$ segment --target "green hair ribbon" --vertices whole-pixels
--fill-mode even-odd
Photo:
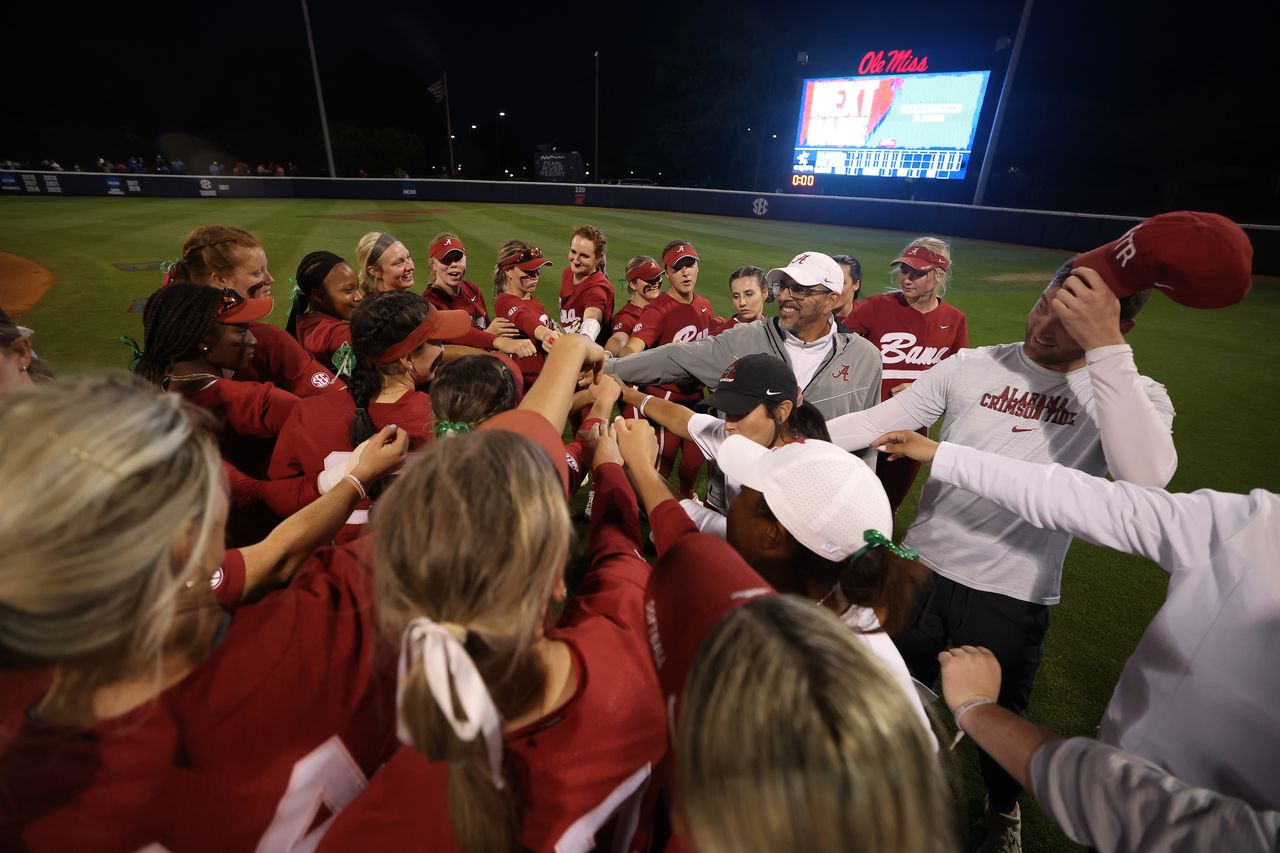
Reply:
[[[350,377],[356,365],[356,359],[350,342],[344,342],[334,353],[331,362],[338,376]]]
[[[904,559],[911,560],[918,559],[918,550],[904,547],[895,543],[878,530],[870,529],[865,531],[863,535],[865,546],[854,553],[852,560],[856,561],[874,548],[881,547],[885,548],[895,555]]]
[[[130,348],[133,355],[128,369],[132,373],[136,373],[144,354],[136,340],[128,336],[121,336],[118,340],[120,343]]]
[[[471,427],[469,423],[465,422],[453,422],[445,420],[438,420],[434,426],[434,433],[437,437],[442,435],[447,432],[458,433],[466,433],[471,431]]]
[[[161,269],[164,273],[168,274],[181,262],[182,258],[174,258],[174,259],[161,262]]]
[[[293,286],[290,292],[290,298],[291,302],[295,302],[301,298],[305,298],[305,294],[301,289],[295,276],[288,279]]]

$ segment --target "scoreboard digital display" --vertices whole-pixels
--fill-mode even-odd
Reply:
[[[875,177],[956,180],[965,178],[990,75],[989,70],[946,73],[900,74],[811,79],[804,80],[790,184],[800,190],[813,186],[817,176]]]

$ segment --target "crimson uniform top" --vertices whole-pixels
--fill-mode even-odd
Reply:
[[[343,345],[352,343],[350,323],[327,314],[313,311],[302,315],[296,320],[295,331],[296,337],[303,349],[323,365],[331,367],[334,353]]]
[[[914,382],[924,371],[968,345],[966,317],[960,310],[942,300],[934,310],[923,314],[908,305],[900,292],[875,294],[857,305],[844,323],[849,330],[865,337],[880,348],[883,368],[881,400],[887,400],[892,396],[891,389],[905,382]]]
[[[267,323],[247,323],[248,328],[256,340],[254,351],[249,366],[234,373],[231,378],[244,381],[269,382],[300,397],[315,396],[331,385],[345,387],[341,380],[337,379],[283,329]]]
[[[276,439],[295,407],[300,401],[298,397],[269,383],[219,379],[198,390],[185,395],[188,400],[210,412],[222,425],[219,435],[221,453],[225,459],[250,476],[261,478],[265,475]],[[180,386],[187,383],[174,383]]]
[[[610,336],[619,332],[626,332],[629,336],[645,308],[628,300],[617,312],[614,316]]]
[[[495,298],[495,317],[508,319],[516,328],[521,336],[533,342],[537,351],[533,356],[514,359],[521,370],[524,378],[524,386],[526,391],[538,377],[544,364],[541,344],[535,336],[536,329],[540,326],[550,329],[554,329],[544,306],[534,297],[523,299],[510,293],[502,292]]]
[[[350,439],[350,428],[355,416],[355,402],[347,389],[332,389],[319,396],[300,401],[281,432],[272,456],[268,473],[272,480],[303,476],[308,482],[299,494],[299,508],[319,496],[316,475],[328,467],[344,466],[353,448]],[[415,390],[390,403],[371,402],[367,409],[377,430],[394,423],[408,434],[411,451],[432,438],[433,421],[428,394]],[[367,525],[370,501],[362,500],[339,536],[341,542],[362,531],[357,525]]]
[[[640,320],[633,328],[631,336],[643,342],[648,350],[672,342],[689,342],[707,337],[714,314],[710,302],[704,297],[694,294],[690,303],[684,303],[671,296],[669,292],[664,292],[651,302],[641,313]],[[649,388],[650,393],[683,403],[695,402],[702,397],[702,386],[696,382],[670,383]]]
[[[479,288],[471,282],[463,280],[459,286],[457,294],[429,285],[423,295],[432,305],[441,310],[461,310],[467,312],[470,316],[474,327],[481,330],[486,329],[490,320],[485,300]]]
[[[711,336],[716,336],[741,323],[735,315],[727,319],[717,317],[713,317],[709,332]]]
[[[560,293],[560,325],[566,332],[577,334],[587,309],[596,308],[601,311],[600,330],[597,343],[603,345],[612,333],[615,295],[613,286],[604,273],[598,270],[578,284],[574,285],[572,268],[567,268],[563,271]]]
[[[134,851],[156,842],[171,851],[288,850],[305,837],[317,815],[343,807],[394,749],[394,654],[373,655],[378,631],[371,605],[371,581],[358,551],[325,548],[303,566],[289,586],[224,616],[222,633],[205,662],[154,700],[116,718],[83,728],[42,723],[28,713],[48,687],[49,671],[19,671],[2,676],[0,712],[0,849]]]
[[[641,542],[636,501],[620,466],[606,463],[593,470],[596,491],[590,540],[591,568],[548,637],[568,644],[579,684],[571,700],[544,718],[503,736],[520,781],[518,790],[527,803],[520,841],[529,850],[647,849],[653,771],[666,753],[666,713],[648,645],[641,597],[651,569],[637,551]],[[359,850],[458,849],[447,813],[447,763],[432,762],[407,745],[373,778],[368,789],[340,814],[319,849],[332,851]]]

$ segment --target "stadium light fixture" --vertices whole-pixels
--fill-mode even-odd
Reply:
[[[472,126],[471,124],[471,129],[473,130],[477,129],[477,125],[473,124]]]

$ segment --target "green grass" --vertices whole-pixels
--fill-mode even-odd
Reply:
[[[805,249],[854,254],[864,265],[864,293],[875,293],[888,287],[887,264],[912,235],[895,232],[695,215],[528,205],[269,200],[13,199],[0,199],[0,249],[40,261],[55,274],[55,286],[22,320],[37,329],[39,350],[64,372],[123,367],[128,354],[115,340],[121,333],[141,337],[140,315],[127,313],[130,302],[159,286],[159,272],[118,272],[112,263],[156,261],[175,256],[187,231],[202,223],[221,222],[247,227],[263,239],[277,282],[274,291],[279,304],[285,301],[293,268],[305,252],[324,248],[352,258],[357,238],[367,230],[384,227],[403,239],[418,256],[420,288],[429,276],[424,252],[431,235],[446,228],[459,234],[470,249],[470,277],[488,293],[493,258],[500,242],[516,236],[540,246],[557,264],[540,286],[539,298],[553,311],[570,230],[582,221],[597,224],[609,237],[609,268],[615,281],[629,256],[656,253],[671,239],[691,239],[703,257],[699,288],[724,316],[732,312],[726,288],[728,272],[747,263],[772,268]],[[1178,307],[1157,295],[1143,312],[1131,337],[1141,370],[1166,385],[1179,413],[1173,428],[1181,462],[1170,489],[1280,490],[1280,469],[1273,430],[1280,407],[1275,367],[1280,360],[1280,287],[1260,280],[1244,304],[1211,313]],[[1063,580],[1063,603],[1053,609],[1045,658],[1031,702],[1030,718],[1061,735],[1092,735],[1123,664],[1165,595],[1165,573],[1146,561],[1077,542],[1070,551]],[[1042,285],[1068,253],[957,238],[951,301],[967,314],[973,346],[1021,339],[1027,314]],[[971,746],[957,750],[961,812],[973,817],[980,810],[982,791]],[[1033,805],[1027,809],[1024,835],[1027,850],[1075,850]],[[912,516],[921,478],[899,517],[900,527]],[[274,318],[281,323],[286,310],[278,305]],[[1028,276],[1028,280],[998,280],[999,276]]]

